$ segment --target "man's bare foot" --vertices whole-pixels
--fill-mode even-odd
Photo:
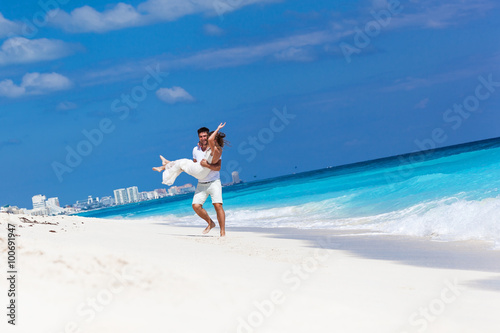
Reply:
[[[206,227],[202,233],[204,234],[208,234],[212,228],[213,228],[217,225],[211,220],[209,225]]]
[[[226,235],[225,236],[225,231],[221,231],[220,236],[221,237],[225,237]]]
[[[154,171],[161,172],[165,169],[162,167],[154,167],[152,168]]]
[[[170,161],[166,159],[161,155],[160,154],[160,158],[162,161],[162,165],[164,166],[169,163],[170,163]]]

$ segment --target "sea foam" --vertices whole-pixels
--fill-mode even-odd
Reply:
[[[344,207],[333,199],[293,206],[255,210],[246,209],[236,210],[228,209],[226,216],[226,224],[230,227],[248,227],[281,228],[288,227],[306,229],[369,230],[376,234],[382,233],[387,234],[425,237],[437,240],[447,241],[480,240],[493,242],[496,248],[500,247],[500,196],[495,198],[488,198],[480,200],[469,200],[453,197],[421,203],[407,208],[377,215],[352,217],[343,217]],[[194,214],[180,217],[173,215],[163,217],[163,219],[177,225],[203,225],[203,221]]]

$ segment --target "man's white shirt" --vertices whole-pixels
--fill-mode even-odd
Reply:
[[[193,149],[193,159],[195,159],[198,163],[205,158],[206,151],[204,152],[199,145],[196,145]],[[203,182],[202,183],[214,181],[218,179],[220,179],[220,175],[219,171],[215,171],[211,170],[209,174],[204,179],[200,179],[199,182]]]

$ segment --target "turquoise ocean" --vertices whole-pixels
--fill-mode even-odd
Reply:
[[[278,228],[282,227],[347,230],[362,229],[367,233],[418,236],[444,241],[465,240],[490,240],[496,248],[500,247],[500,138],[477,142],[335,167],[224,187],[223,194],[227,228],[236,227]],[[191,207],[192,194],[171,197],[109,208],[78,214],[82,216],[104,218],[158,220],[175,225],[204,226],[205,222],[196,216]],[[209,198],[205,206],[215,221],[215,214]]]

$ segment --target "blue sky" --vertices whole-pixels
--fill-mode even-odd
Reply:
[[[111,195],[115,188],[138,186],[140,191],[161,188],[160,176],[150,169],[159,163],[159,153],[171,159],[189,157],[197,139],[196,130],[203,125],[213,129],[221,122],[228,122],[225,131],[232,145],[224,152],[222,177],[226,182],[231,171],[238,170],[242,179],[249,181],[411,152],[434,146],[441,147],[499,136],[500,74],[499,3],[491,0],[449,1],[368,1],[186,0],[153,0],[118,2],[67,0],[23,1],[0,4],[0,152],[3,162],[0,167],[0,203],[31,208],[31,197],[35,195],[58,196],[63,205],[88,197]],[[176,185],[195,181],[184,174]]]

